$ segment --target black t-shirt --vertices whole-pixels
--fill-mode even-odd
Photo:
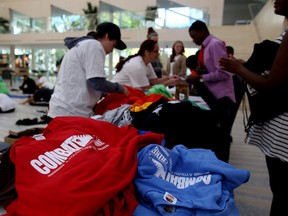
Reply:
[[[35,81],[32,78],[28,77],[23,81],[23,82],[21,86],[19,88],[24,92],[22,93],[30,94],[34,94],[38,88]]]
[[[34,98],[34,102],[49,102],[51,98],[52,93],[53,95],[53,90],[46,88],[40,88],[39,90],[35,92],[33,96]]]

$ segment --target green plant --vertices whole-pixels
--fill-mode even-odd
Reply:
[[[87,9],[83,9],[83,11],[85,14],[88,21],[88,30],[95,30],[96,25],[97,27],[98,21],[97,15],[98,11],[98,7],[97,6],[93,6],[91,2],[87,2]]]
[[[11,31],[9,30],[10,28],[9,24],[10,25],[8,20],[4,18],[0,17],[0,33],[8,33]]]

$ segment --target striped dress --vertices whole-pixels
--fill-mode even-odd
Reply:
[[[288,112],[284,113],[268,121],[254,125],[250,128],[249,135],[247,142],[254,145],[258,146],[264,154],[270,157],[278,158],[284,161],[288,162]],[[281,42],[288,29],[287,27],[283,32],[275,41],[281,43]]]

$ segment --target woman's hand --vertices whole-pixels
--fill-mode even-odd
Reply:
[[[169,86],[175,86],[178,82],[180,79],[180,77],[176,75],[173,75],[169,77],[169,79],[165,84]]]
[[[243,64],[244,63],[240,60],[233,58],[221,57],[223,58],[220,58],[219,62],[221,69],[225,70],[232,73],[239,74],[239,76],[241,72],[244,67]]]

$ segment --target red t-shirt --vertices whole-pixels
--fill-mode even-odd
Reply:
[[[158,134],[148,133],[143,135],[139,135],[137,130],[131,126],[127,126],[120,128],[110,123],[89,118],[79,117],[56,117],[49,124],[42,134],[21,138],[13,144],[10,155],[11,159],[15,164],[16,170],[16,179],[15,184],[18,196],[6,209],[8,215],[46,216],[57,215],[93,216],[102,213],[114,211],[114,215],[131,215],[138,203],[135,198],[134,193],[133,179],[137,168],[137,151],[142,147],[151,143],[161,143],[163,136]]]

